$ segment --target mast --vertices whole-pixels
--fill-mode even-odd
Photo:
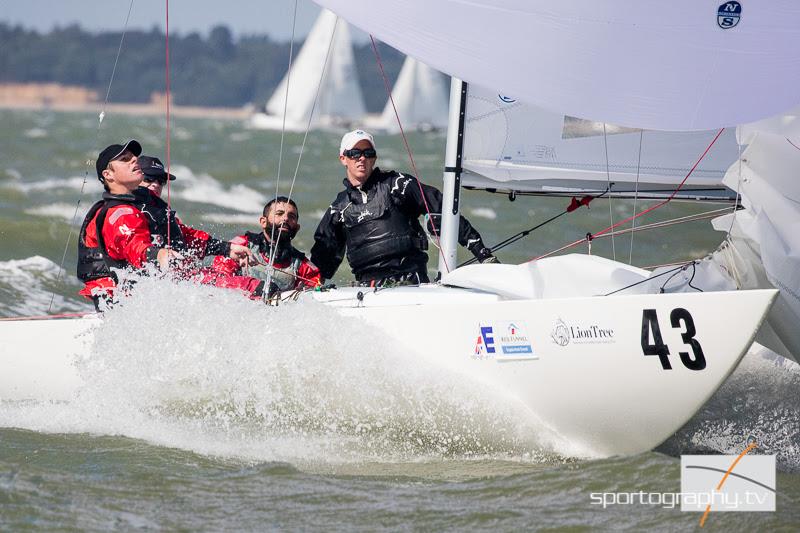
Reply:
[[[440,251],[438,267],[439,277],[454,269],[457,263],[456,252],[458,233],[460,209],[460,199],[461,165],[463,149],[463,141],[467,93],[467,83],[453,77],[451,81],[450,98],[445,163],[443,178],[443,200],[440,233]]]

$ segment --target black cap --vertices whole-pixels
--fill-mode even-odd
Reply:
[[[166,180],[168,178],[171,182],[177,178],[173,175],[167,173],[163,164],[159,158],[148,156],[140,156],[138,160],[140,168],[145,175]]]
[[[125,145],[116,144],[110,145],[100,152],[96,161],[96,168],[98,179],[102,182],[104,182],[103,172],[108,166],[110,162],[116,159],[126,151],[131,151],[135,156],[139,156],[141,154],[142,150],[140,143],[135,140],[129,140]]]

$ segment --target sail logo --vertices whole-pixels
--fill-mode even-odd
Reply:
[[[568,324],[559,317],[555,323],[551,331],[551,338],[554,343],[559,346],[566,346],[571,343],[578,344],[607,344],[615,342],[615,329],[595,323],[583,324],[585,323],[572,324]]]
[[[534,352],[529,337],[526,332],[526,326],[520,321],[494,321],[490,323],[478,323],[478,334],[475,340],[472,357],[479,359],[513,360],[532,359],[539,359]]]
[[[507,103],[512,103],[516,102],[516,99],[510,97],[505,95],[499,94],[498,93],[498,97],[502,102]]]
[[[725,29],[729,29],[737,26],[740,20],[742,9],[742,7],[740,3],[736,1],[724,2],[719,6],[717,14],[717,23],[720,28]]]

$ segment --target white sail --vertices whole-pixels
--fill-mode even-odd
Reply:
[[[732,165],[725,178],[725,183],[739,191],[744,210],[714,220],[714,228],[730,233],[729,242],[723,245],[719,260],[735,278],[740,289],[777,288],[780,294],[756,340],[782,356],[798,359],[800,355],[800,252],[800,182],[797,178],[797,170],[800,166],[800,148],[785,137],[761,131],[752,135],[752,141],[742,155],[741,161]]]
[[[283,124],[284,106],[286,110],[286,126],[288,130],[305,131],[313,111],[314,117],[311,127],[345,125],[360,120],[366,111],[354,59],[349,28],[347,24],[330,11],[323,10],[312,28],[291,69],[284,77],[266,104],[267,113],[252,116],[251,125],[267,129],[280,129]],[[315,105],[318,87],[319,96]],[[289,92],[287,101],[287,84]]]
[[[400,131],[394,107],[396,107],[403,128],[420,130],[441,129],[447,127],[448,111],[448,97],[449,91],[448,82],[442,74],[411,57],[407,57],[405,61],[392,91],[393,108],[392,101],[388,101],[375,127],[389,133],[396,133]]]
[[[690,175],[690,171],[716,135],[718,131],[669,132],[633,130],[566,117],[519,101],[512,97],[471,84],[468,89],[464,143],[462,184],[471,187],[534,192],[545,194],[598,194],[610,187],[609,196],[623,197],[662,198],[670,195],[688,174],[688,179],[678,195],[682,198],[703,199],[735,198],[735,193],[722,183],[726,170],[740,156],[734,129],[726,130]]]
[[[485,0],[477,3],[458,0],[373,0],[367,9],[351,0],[315,0],[342,17],[390,45],[440,71],[471,83],[507,90],[521,100],[557,112],[612,124],[659,130],[701,130],[746,123],[782,112],[800,103],[800,24],[800,4],[794,0],[777,0],[767,3],[723,2],[719,0],[678,0],[666,3],[654,0],[598,0],[590,2],[557,2],[538,0]]]

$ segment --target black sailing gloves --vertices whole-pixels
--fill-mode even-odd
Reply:
[[[482,241],[478,241],[468,248],[470,251],[480,263],[500,263],[500,261],[492,254],[491,250],[484,245]]]

